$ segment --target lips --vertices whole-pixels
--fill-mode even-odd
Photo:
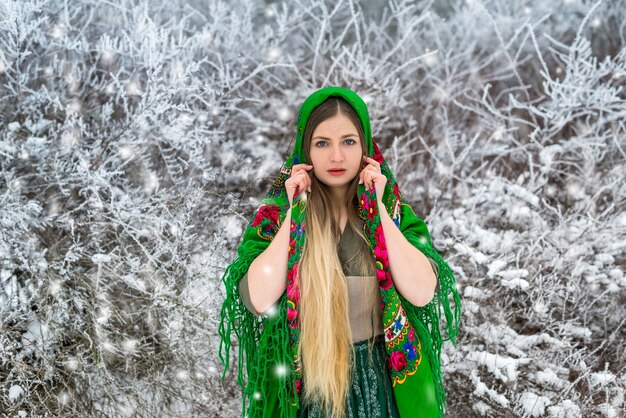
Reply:
[[[331,172],[340,173],[346,171],[345,169],[330,169],[326,171]]]
[[[340,170],[334,169],[330,169],[332,170],[327,170],[328,173],[335,176],[341,175],[347,171],[344,169],[338,169]]]

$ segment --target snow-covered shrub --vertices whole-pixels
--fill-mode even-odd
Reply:
[[[369,105],[373,131],[406,196],[429,225],[434,242],[454,270],[463,294],[463,325],[459,347],[444,344],[443,361],[449,416],[618,416],[624,409],[625,370],[626,160],[626,9],[617,1],[562,0],[552,1],[500,0],[354,2],[316,0],[305,2],[191,0],[116,1],[4,0],[0,5],[0,409],[10,416],[240,416],[240,394],[234,369],[221,382],[216,331],[223,291],[220,275],[233,257],[243,229],[291,147],[298,106],[311,91],[325,85],[344,85],[357,91]]]

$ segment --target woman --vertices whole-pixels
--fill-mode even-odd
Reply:
[[[236,260],[226,268],[223,279],[227,295],[222,308],[220,329],[220,359],[225,364],[224,377],[229,363],[230,334],[234,331],[239,341],[239,383],[243,390],[242,415],[253,417],[440,417],[446,405],[440,363],[441,338],[439,327],[441,306],[446,316],[448,337],[454,344],[460,318],[460,300],[450,267],[433,248],[426,224],[417,217],[401,193],[389,168],[372,137],[367,107],[360,97],[349,89],[331,86],[316,91],[305,100],[299,111],[294,149],[245,231]],[[243,363],[247,372],[247,386],[243,380]],[[448,293],[453,295],[454,308],[450,307]]]

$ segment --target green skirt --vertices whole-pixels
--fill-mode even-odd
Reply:
[[[373,338],[372,356],[371,361],[368,357],[368,344],[372,339],[360,341],[354,344],[356,369],[348,395],[346,406],[346,418],[400,418],[394,395],[385,346],[384,335],[381,334]],[[411,412],[415,418],[440,418],[438,406],[435,397],[435,388],[429,361],[424,354],[417,373],[421,382],[420,389],[415,395],[420,401],[421,409]],[[317,405],[311,405],[303,404],[297,412],[297,418],[326,418],[326,416]]]
[[[354,344],[355,354],[355,364],[356,368],[348,395],[346,406],[346,418],[378,417],[383,418],[400,418],[393,393],[393,389],[385,348],[384,336],[380,334],[374,338],[374,344],[372,348],[372,357],[370,362],[368,356],[368,343],[372,339],[360,341]],[[317,405],[304,404],[298,411],[297,418],[325,418],[326,416]]]
[[[372,339],[360,341],[354,344],[356,372],[354,373],[346,404],[346,418],[400,418],[393,390],[385,346],[385,337],[381,334],[373,338],[372,356],[371,363],[368,357],[368,344]],[[422,367],[418,367],[418,375],[421,382],[419,393],[414,394],[420,400],[421,408],[416,411],[410,411],[412,416],[418,418],[437,418],[441,417],[435,396],[435,385],[427,356],[422,355]],[[326,416],[317,405],[304,405],[298,411],[297,418],[326,418]]]

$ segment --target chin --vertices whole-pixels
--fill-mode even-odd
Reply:
[[[350,185],[351,181],[346,182],[340,181],[331,181],[333,180],[327,182],[323,182],[326,186],[331,187],[347,187]]]

